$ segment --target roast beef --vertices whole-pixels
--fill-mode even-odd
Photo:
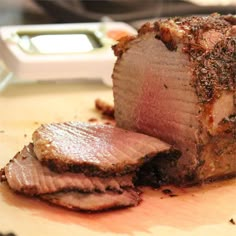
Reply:
[[[33,151],[33,144],[24,147],[22,151],[17,154],[8,164],[5,168],[5,173],[9,186],[14,190],[29,195],[37,195],[56,192],[76,190],[82,192],[104,192],[107,190],[112,190],[118,192],[122,192],[124,188],[128,187],[133,188],[133,182],[134,174],[129,174],[122,176],[102,178],[96,177],[89,177],[81,173],[73,173],[67,172],[58,174],[58,173],[52,171],[45,166],[41,165],[41,164],[37,159]]]
[[[113,73],[113,88],[115,108],[115,119],[119,127],[157,137],[179,149],[182,154],[176,165],[166,168],[166,175],[171,183],[186,184],[198,183],[203,181],[233,176],[236,174],[236,24],[235,16],[221,16],[216,14],[206,17],[191,17],[183,18],[177,17],[163,20],[159,20],[152,24],[148,23],[141,27],[137,36],[124,38],[113,48],[117,59]]]
[[[84,122],[66,122],[68,123],[51,124],[43,125],[36,130],[33,135],[34,151],[38,159],[52,169],[61,172],[67,171],[78,172],[82,172],[88,175],[98,176],[122,175],[134,171],[144,163],[150,160],[159,152],[168,152],[171,146],[155,138],[146,135],[133,132],[107,125],[83,123]]]
[[[165,159],[172,155],[178,158],[178,153],[167,144],[155,138],[142,134],[120,129],[109,125],[93,124],[78,122],[69,122],[65,123],[41,125],[33,134],[33,139],[34,143],[30,143],[9,162],[1,173],[2,179],[6,179],[11,189],[17,192],[32,196],[36,196],[42,199],[61,206],[76,210],[98,211],[121,207],[136,206],[141,200],[139,191],[134,185],[134,183],[144,183],[146,178],[140,181],[140,176],[144,175],[148,177],[149,168],[142,168],[142,164],[146,164],[154,159]],[[157,179],[159,173],[154,172]],[[141,174],[137,173],[141,170]]]
[[[141,200],[140,195],[139,197],[139,192],[132,189],[128,189],[120,193],[109,191],[102,193],[81,193],[73,191],[67,192],[62,192],[58,193],[41,195],[41,199],[45,200],[54,204],[71,209],[72,210],[94,211],[109,210],[107,209],[121,208],[131,206],[136,206]]]

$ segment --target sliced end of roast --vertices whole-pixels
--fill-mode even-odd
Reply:
[[[177,163],[175,168],[167,168],[167,172],[176,183],[197,183],[211,179],[217,179],[235,175],[236,171],[235,147],[236,143],[235,129],[236,103],[235,96],[236,92],[235,81],[236,72],[235,67],[236,44],[235,33],[235,17],[231,16],[229,20],[217,14],[204,17],[189,17],[183,18],[179,17],[158,21],[153,24],[146,23],[140,30],[137,37],[122,41],[114,47],[115,52],[118,57],[113,72],[113,87],[116,123],[119,127],[157,137],[179,149],[182,154]]]

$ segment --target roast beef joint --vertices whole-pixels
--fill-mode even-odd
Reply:
[[[236,176],[236,22],[234,16],[221,16],[216,13],[207,17],[200,17],[174,18],[158,21],[153,24],[147,23],[140,28],[137,36],[124,38],[113,48],[117,58],[113,73],[113,88],[115,108],[115,118],[118,127],[142,133],[159,138],[180,150],[182,154],[176,166],[167,169],[166,175],[171,183],[182,184],[190,184],[199,183],[204,181]]]

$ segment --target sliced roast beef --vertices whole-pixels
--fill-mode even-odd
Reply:
[[[76,190],[82,192],[92,192],[96,191],[100,192],[104,192],[109,189],[118,192],[122,192],[124,188],[129,187],[133,187],[133,180],[134,174],[130,174],[122,176],[114,177],[101,178],[97,177],[88,177],[81,173],[73,173],[67,172],[59,174],[50,170],[46,166],[42,166],[35,156],[33,149],[33,143],[27,146],[13,158],[5,168],[5,173],[9,186],[14,190],[29,195],[38,195],[48,193],[52,193],[62,191]]]
[[[73,191],[67,192],[62,192],[58,193],[41,195],[40,197],[45,200],[54,204],[74,210],[93,211],[99,211],[111,209],[118,208],[133,206],[137,206],[141,200],[138,192],[131,189],[129,190],[125,190],[121,193],[114,192],[108,191],[104,193],[81,193]]]
[[[179,149],[183,154],[175,166],[171,165],[166,169],[166,174],[171,182],[184,183],[197,183],[209,179],[221,178],[236,175],[236,49],[235,16],[222,16],[215,14],[207,17],[199,17],[175,18],[157,21],[153,24],[148,23],[141,27],[137,36],[124,38],[114,47],[114,51],[118,58],[113,71],[113,88],[115,108],[115,119],[119,127],[157,137]]]
[[[68,123],[50,124],[44,125],[38,128],[33,134],[33,141],[13,158],[0,173],[3,179],[6,178],[10,188],[17,192],[32,196],[35,196],[55,204],[76,210],[80,210],[97,211],[130,206],[136,206],[140,201],[140,192],[134,185],[134,183],[144,183],[147,178],[142,182],[138,176],[143,176],[150,171],[148,166],[142,169],[142,175],[137,175],[142,165],[157,158],[160,159],[172,158],[172,152],[174,158],[178,157],[178,152],[169,145],[155,138],[145,135],[125,130],[108,125],[94,124],[78,122],[66,122]],[[155,173],[155,178],[158,179],[161,172]]]
[[[136,170],[144,163],[148,161],[161,152],[169,152],[171,146],[155,138],[146,135],[133,132],[107,125],[95,124],[79,122],[66,122],[68,123],[51,124],[43,125],[35,131],[33,135],[34,151],[38,159],[52,169],[60,172],[69,171],[86,173],[86,175],[99,176],[122,175]]]

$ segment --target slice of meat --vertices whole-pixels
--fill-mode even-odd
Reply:
[[[182,155],[175,167],[167,168],[166,173],[172,182],[187,183],[196,183],[204,180],[236,175],[236,80],[236,40],[234,32],[235,24],[235,17],[226,17],[215,14],[207,17],[199,17],[175,18],[157,21],[153,25],[148,23],[141,28],[137,37],[124,39],[114,47],[114,51],[118,58],[113,71],[113,86],[115,113],[116,122],[119,127],[143,133],[157,137],[181,150]]]
[[[41,195],[40,198],[54,204],[74,210],[93,211],[99,211],[111,209],[118,208],[133,206],[137,206],[141,200],[138,192],[133,190],[126,190],[121,193],[117,193],[109,191],[102,193],[80,193],[75,191]]]
[[[104,192],[109,189],[118,192],[122,192],[124,188],[129,187],[133,187],[133,180],[134,174],[130,174],[118,177],[98,178],[100,177],[88,177],[81,173],[73,173],[67,172],[59,174],[50,170],[46,166],[42,166],[40,162],[37,160],[33,151],[33,145],[31,144],[27,146],[13,158],[5,168],[5,174],[9,185],[13,190],[29,195],[39,195],[41,194],[58,192],[64,190],[77,190],[81,192],[92,192],[96,191],[100,192]]]
[[[88,175],[104,176],[115,175],[122,175],[134,171],[144,163],[148,161],[161,152],[170,152],[171,146],[155,138],[142,134],[133,132],[107,125],[103,125],[78,122],[66,122],[68,123],[51,124],[43,125],[35,131],[33,135],[34,151],[38,159],[52,169],[61,172],[65,171],[82,172]]]

